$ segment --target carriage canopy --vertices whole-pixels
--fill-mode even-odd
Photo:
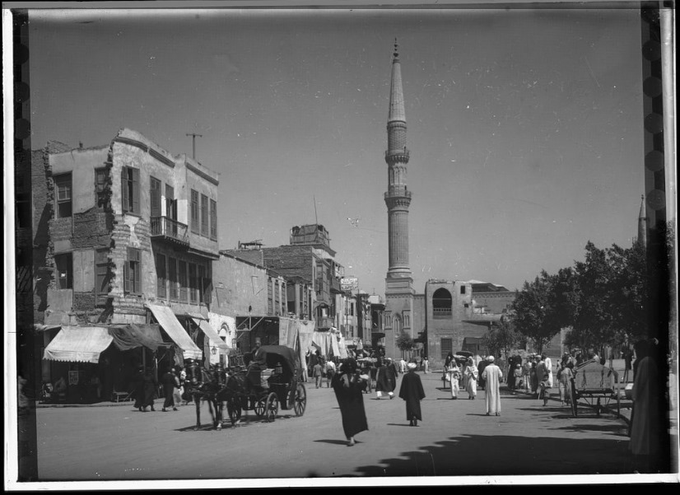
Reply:
[[[295,350],[289,347],[281,345],[263,345],[261,348],[267,353],[267,368],[275,368],[279,362],[283,368],[284,374],[298,377],[301,370],[301,365],[299,357]]]

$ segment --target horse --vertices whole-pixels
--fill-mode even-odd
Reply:
[[[222,424],[223,401],[217,398],[227,382],[225,373],[216,367],[209,371],[199,365],[195,362],[186,365],[187,378],[184,385],[186,394],[193,400],[196,410],[196,424],[194,428],[195,431],[201,428],[201,401],[207,402],[212,419],[213,427],[218,430],[221,430]]]

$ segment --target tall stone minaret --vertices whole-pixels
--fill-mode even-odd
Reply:
[[[398,352],[394,341],[403,329],[413,337],[413,301],[414,295],[412,274],[409,265],[409,241],[408,218],[411,194],[407,187],[407,165],[409,161],[409,152],[406,146],[406,123],[398,45],[395,38],[394,50],[392,62],[390,96],[387,129],[388,146],[385,155],[385,160],[388,166],[388,189],[384,196],[388,212],[388,230],[389,264],[386,279],[386,304],[385,347],[388,354],[395,356]]]
[[[645,249],[647,246],[647,238],[648,220],[646,210],[644,195],[642,197],[639,215],[638,222],[638,232],[637,243],[640,243]]]

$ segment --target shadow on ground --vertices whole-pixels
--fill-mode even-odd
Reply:
[[[357,467],[356,476],[376,477],[393,476],[496,476],[630,474],[641,468],[628,453],[628,437],[620,436],[607,440],[598,439],[538,438],[510,436],[484,436],[477,435],[450,438],[429,446],[425,446],[416,451],[409,450],[402,453],[400,457],[383,459],[374,465]]]

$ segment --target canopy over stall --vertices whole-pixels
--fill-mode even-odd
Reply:
[[[199,315],[193,314],[189,314],[193,320],[196,324],[210,340],[212,344],[220,349],[224,350],[228,350],[229,346],[222,340],[216,330],[215,331],[208,321]]]
[[[191,359],[200,360],[202,357],[202,352],[191,339],[175,315],[170,307],[147,303],[146,305],[151,311],[158,322],[168,335],[177,345],[182,352],[184,359]]]
[[[108,329],[103,327],[74,327],[64,326],[50,343],[44,350],[44,359],[49,360],[68,362],[75,362],[98,363],[101,352],[108,348],[114,339],[109,333]]]

